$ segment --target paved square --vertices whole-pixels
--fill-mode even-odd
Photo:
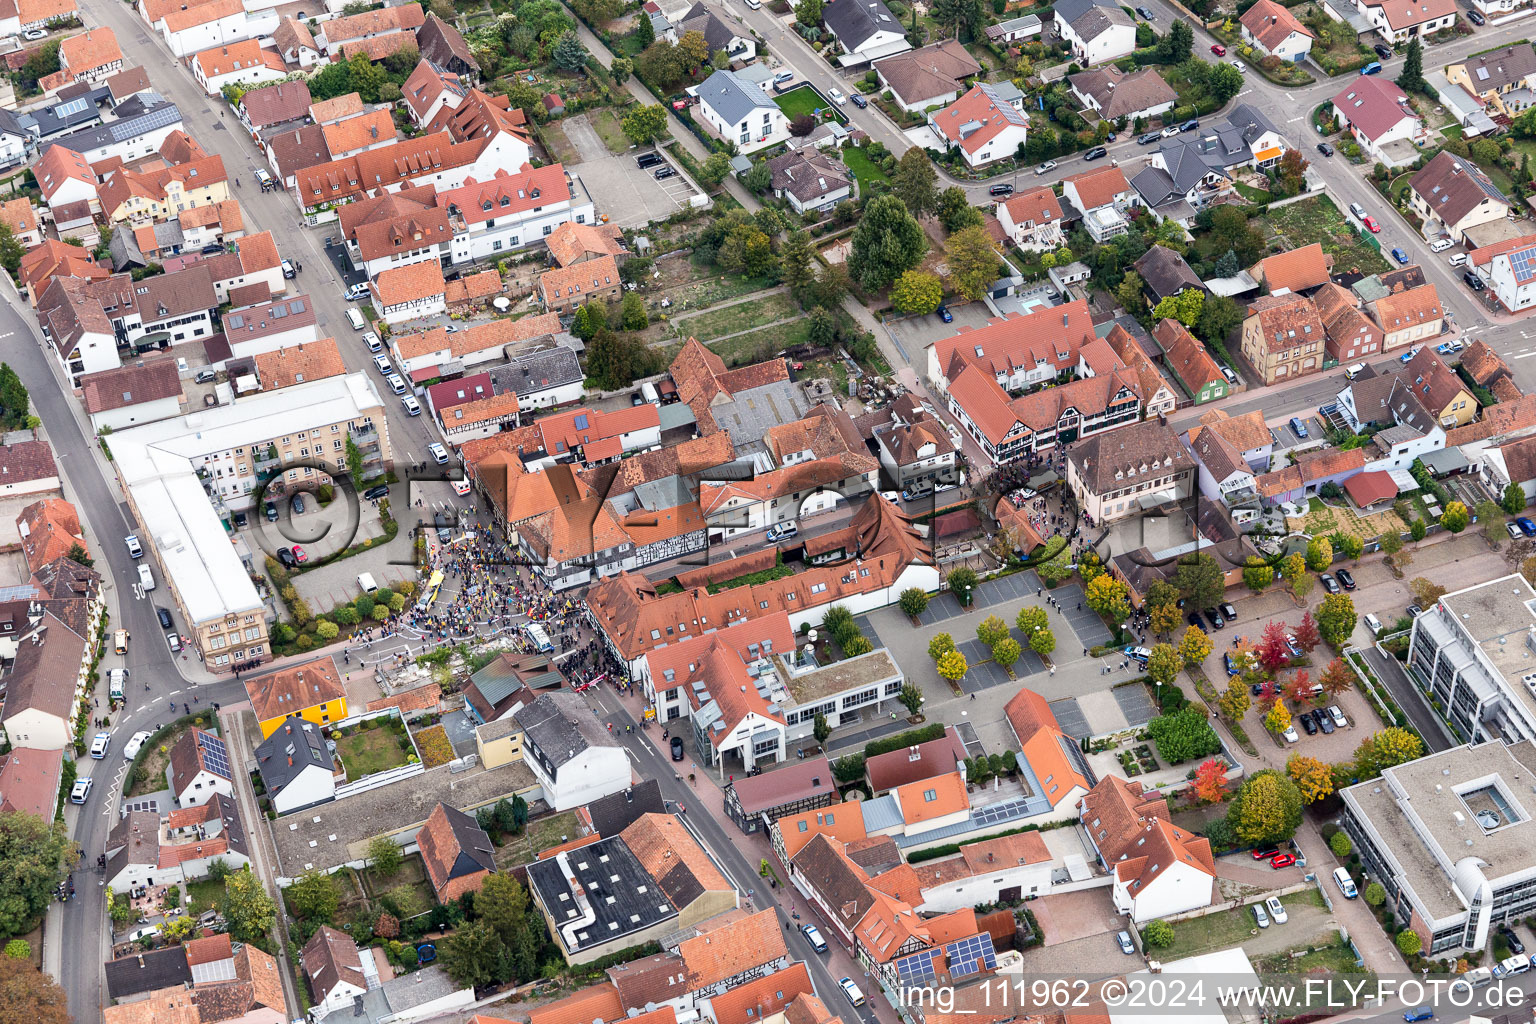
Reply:
[[[1091,735],[1092,731],[1083,712],[1074,698],[1065,698],[1050,703],[1049,706],[1062,730],[1068,735],[1076,739]]]
[[[870,621],[868,616],[864,615],[854,619],[854,623],[869,641],[874,649],[878,649],[884,646],[877,631]]]
[[[1112,692],[1116,702],[1124,713],[1128,724],[1134,727],[1143,725],[1157,714],[1154,704],[1144,684],[1117,686]]]
[[[919,617],[920,624],[924,626],[933,625],[961,615],[964,611],[952,593],[946,591],[930,599],[929,605]]]
[[[1083,590],[1076,583],[1055,589],[1052,594],[1060,604],[1063,614],[1068,620],[1083,646],[1089,647],[1107,644],[1113,640],[1113,634],[1104,624],[1099,615],[1086,606]]]
[[[1009,678],[1005,670],[992,661],[990,649],[978,639],[973,639],[957,645],[957,650],[965,656],[969,669],[961,681],[961,691],[968,693],[976,692],[1008,682]]]

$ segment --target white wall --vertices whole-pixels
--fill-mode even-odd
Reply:
[[[174,793],[181,807],[191,807],[202,806],[216,794],[233,797],[233,788],[230,781],[205,770],[200,770],[194,778],[189,781],[180,793]],[[173,784],[171,773],[173,769],[168,765],[166,769],[167,775],[167,788],[172,788]]]
[[[451,244],[451,263],[457,264],[498,256],[540,242],[560,225],[569,222],[588,224],[596,223],[593,203],[588,202],[575,206],[565,203],[520,217],[506,218],[495,218],[494,227],[488,227],[483,223],[453,237]]]
[[[1139,926],[1152,920],[1211,905],[1214,881],[1212,876],[1186,863],[1175,862],[1134,897],[1129,896],[1124,883],[1116,879],[1113,885],[1113,901],[1122,912],[1130,908],[1133,922]]]
[[[623,748],[617,747],[591,746],[575,758],[568,761],[557,770],[557,779],[552,782],[542,779],[546,798],[555,810],[561,811],[584,805],[608,795],[624,791],[632,785],[632,774],[628,757]],[[526,758],[525,762],[539,775],[541,767],[536,758]]]
[[[1090,42],[1083,41],[1060,15],[1056,13],[1054,17],[1060,36],[1067,41],[1083,66],[1087,67],[1128,55],[1135,49],[1135,30],[1133,26],[1113,25]]]
[[[250,39],[262,39],[270,37],[280,23],[275,8],[270,8],[258,14],[245,12],[174,32],[169,31],[163,19],[159,24],[160,32],[175,56],[187,57],[212,47]]]
[[[1508,255],[1500,255],[1493,258],[1489,267],[1490,273],[1486,275],[1491,288],[1499,300],[1510,310],[1517,311],[1527,309],[1536,304],[1536,279],[1518,285],[1515,280]]]
[[[310,766],[272,798],[273,808],[281,815],[333,799],[335,791],[334,776],[318,766]]]
[[[106,428],[116,430],[173,417],[180,414],[181,407],[178,396],[169,396],[162,399],[98,413],[90,415],[91,426],[94,433]]]
[[[38,710],[28,709],[11,716],[6,722],[4,728],[11,747],[27,747],[46,750],[61,750],[72,741],[72,732],[70,724],[48,713]]]

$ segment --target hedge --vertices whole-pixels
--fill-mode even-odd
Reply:
[[[951,843],[912,852],[907,855],[908,863],[915,863],[960,853],[962,843]],[[969,838],[964,845],[968,845],[982,841],[991,840],[1028,832],[1041,830],[1040,825],[1029,824],[1017,828]]]
[[[945,734],[946,726],[942,723],[931,723],[924,726],[869,743],[864,749],[864,757],[868,759],[882,754],[942,738]]]

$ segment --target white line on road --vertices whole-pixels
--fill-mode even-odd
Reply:
[[[1528,358],[1532,356],[1536,356],[1536,352],[1524,352],[1516,355],[1513,358],[1520,359]]]
[[[135,714],[141,713],[148,709],[148,705],[142,705],[135,709]]]

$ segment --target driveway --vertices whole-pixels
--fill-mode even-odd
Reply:
[[[962,326],[977,328],[985,326],[993,316],[986,304],[981,302],[969,302],[948,307],[954,319],[952,323],[945,323],[938,314],[914,315],[886,323],[887,330],[898,339],[915,367],[922,373],[926,372],[926,362],[922,352],[927,346],[939,340],[953,336]]]
[[[1108,945],[1102,948],[1118,951],[1111,933],[1125,927],[1124,918],[1115,912],[1106,889],[1096,888],[1072,892],[1044,896],[1027,904],[1044,932],[1046,947],[1094,936],[1107,936]]]
[[[621,227],[639,227],[654,221],[664,220],[687,205],[698,189],[665,151],[655,151],[678,171],[677,176],[659,181],[654,178],[655,168],[644,170],[635,165],[636,156],[651,149],[637,149],[620,156],[613,156],[584,115],[575,115],[562,122],[566,136],[580,156],[579,174],[589,194],[600,201],[602,210],[610,216],[610,222]]]

